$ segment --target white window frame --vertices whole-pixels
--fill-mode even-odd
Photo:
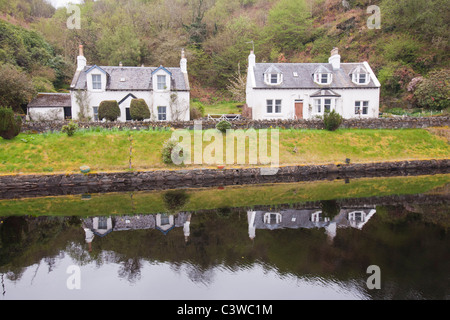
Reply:
[[[158,106],[157,109],[158,117],[158,121],[167,121],[167,107],[165,106]],[[165,113],[161,112],[160,108],[164,108]],[[161,119],[162,115],[164,118],[165,119]]]
[[[281,84],[283,81],[283,74],[281,73],[266,73],[264,77],[264,80],[267,85],[271,85],[272,86]],[[275,78],[276,75],[276,82],[272,82]]]
[[[93,74],[91,75],[92,83],[92,89],[95,90],[101,90],[102,88],[102,78],[100,74]]]
[[[100,121],[98,114],[98,108],[100,107],[96,106],[93,106],[93,117],[94,121]]]
[[[157,75],[157,90],[166,90],[167,88],[167,82],[166,75]]]
[[[331,84],[332,80],[332,74],[330,73],[316,73],[314,76],[314,80],[317,84],[326,85]],[[323,82],[324,78],[323,75],[326,75],[326,82]]]
[[[266,114],[281,114],[282,112],[282,99],[267,99],[266,102]],[[270,110],[269,112],[269,108],[270,106]]]
[[[368,73],[362,72],[356,72],[352,74],[352,80],[355,84],[360,85],[364,85],[368,84],[370,80],[370,76]],[[360,82],[361,80],[361,75],[363,75],[365,76],[365,80],[364,82]]]
[[[369,106],[370,104],[368,100],[358,100],[356,101],[355,102],[355,115],[364,116],[368,116],[369,114]],[[367,112],[364,112],[365,111]]]
[[[314,103],[313,112],[316,114],[323,114],[326,112],[330,112],[335,109],[336,105],[336,98],[330,97],[318,97],[313,99]],[[330,110],[326,110],[328,105]],[[329,99],[329,103],[325,103],[328,101]]]

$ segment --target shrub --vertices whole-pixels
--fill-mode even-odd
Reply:
[[[117,101],[113,100],[105,100],[100,103],[98,110],[98,115],[100,120],[107,119],[105,120],[113,121],[117,120],[121,113],[120,114],[120,109],[118,104]]]
[[[172,190],[174,191],[170,191],[166,192],[163,196],[163,200],[165,205],[165,207],[170,213],[174,213],[178,211],[184,207],[189,201],[189,196],[186,192],[185,190]]]
[[[69,137],[74,135],[78,128],[78,125],[72,121],[68,124],[63,126],[62,128],[62,132],[67,134]]]
[[[450,80],[449,69],[445,69],[431,72],[430,73],[427,78],[423,79],[420,83],[418,83],[414,92],[414,97],[416,100],[419,107],[435,110],[443,110],[450,107]]]
[[[222,133],[226,133],[227,128],[228,129],[231,129],[231,123],[225,120],[223,120],[218,123],[217,122],[216,129],[218,130],[222,132]]]
[[[178,145],[178,142],[176,140],[170,139],[164,143],[162,151],[162,159],[165,164],[174,164],[173,160],[172,159],[172,152],[174,148]],[[182,154],[179,155],[182,157]]]
[[[144,99],[132,99],[130,105],[130,114],[132,119],[137,121],[141,121],[145,119],[149,119],[150,117],[150,111],[148,106]]]
[[[332,112],[326,112],[324,115],[323,119],[325,128],[330,131],[334,131],[338,129],[342,122],[342,116],[338,114],[335,110],[330,111]]]
[[[14,111],[10,108],[4,107],[0,107],[0,135],[2,138],[10,140],[17,136],[20,132],[22,123],[21,117],[14,115]]]
[[[200,110],[195,107],[191,107],[190,110],[190,120],[194,120],[202,118],[202,114]]]

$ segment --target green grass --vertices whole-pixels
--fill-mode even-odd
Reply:
[[[63,133],[41,134],[21,134],[13,140],[0,140],[0,174],[23,173],[66,173],[79,172],[80,166],[87,165],[95,172],[129,170],[130,146],[132,146],[132,170],[167,169],[180,169],[180,166],[169,166],[162,163],[161,150],[164,142],[171,137],[172,131],[137,131],[127,130],[123,131],[102,129],[78,131],[72,138]],[[358,162],[390,161],[450,158],[450,147],[445,138],[434,135],[426,130],[420,129],[388,130],[344,129],[333,132],[322,130],[300,130],[280,129],[279,153],[280,165],[342,163],[349,157],[353,163]],[[203,142],[204,150],[212,142]],[[246,163],[248,163],[248,151]],[[224,158],[226,153],[224,147]]]
[[[189,200],[181,210],[194,211],[233,207],[273,206],[275,209],[277,205],[311,202],[325,200],[355,198],[436,192],[450,182],[450,175],[446,174],[441,175],[410,177],[366,178],[351,180],[349,184],[342,180],[274,184],[239,186],[228,186],[222,189],[212,188],[189,189],[185,190]],[[19,215],[45,216],[60,215],[87,216],[125,214],[147,214],[165,212],[169,211],[164,202],[164,195],[167,191],[147,191],[145,192],[134,192],[99,194],[93,194],[89,200],[83,200],[82,195],[6,200],[0,200],[0,216]]]
[[[216,103],[210,104],[204,104],[194,99],[191,103],[192,106],[204,110],[203,113],[205,117],[209,114],[241,114],[241,108],[238,108],[238,106],[244,104],[240,102],[226,101],[221,101]]]

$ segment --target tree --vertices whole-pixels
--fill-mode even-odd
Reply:
[[[2,138],[10,140],[17,136],[20,132],[22,122],[20,117],[14,115],[14,111],[10,108],[6,107],[0,107],[0,135]]]
[[[144,99],[132,99],[130,105],[130,114],[132,119],[134,120],[141,121],[145,119],[149,119],[151,115],[150,116],[150,111],[148,106]]]
[[[117,119],[120,115],[121,114],[119,106],[117,101],[113,100],[105,100],[100,103],[98,111],[98,115],[100,120],[107,119],[105,120],[112,121],[116,121]]]
[[[21,107],[29,102],[33,97],[36,93],[32,82],[25,73],[19,70],[12,65],[8,64],[0,64],[0,101],[5,105],[9,106],[16,112],[22,113],[23,111]]]

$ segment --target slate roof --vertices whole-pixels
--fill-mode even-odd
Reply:
[[[70,93],[38,93],[38,94],[28,105],[28,107],[71,107],[71,98]]]
[[[364,63],[340,63],[340,69],[334,71],[331,63],[256,63],[254,69],[256,85],[254,89],[302,89],[339,88],[378,88],[371,77],[369,84],[363,85],[358,85],[352,82],[350,75],[355,68],[360,66],[364,69]],[[283,82],[279,85],[267,85],[264,81],[264,74],[271,66],[278,68],[283,74]],[[331,84],[327,85],[320,85],[314,82],[313,75],[317,70],[324,70],[327,69],[333,74],[333,80]],[[296,72],[298,76],[294,77],[294,72]]]
[[[124,91],[141,90],[150,91],[153,89],[152,80],[152,73],[162,67],[141,67],[99,66],[97,67],[107,72],[107,81],[106,90]],[[183,91],[189,91],[189,85],[187,79],[185,79],[185,74],[182,73],[180,68],[172,68],[168,67],[163,69],[165,69],[171,73],[171,86],[172,90]],[[85,90],[87,87],[87,74],[86,72],[94,66],[86,66],[84,70],[76,72],[71,87],[74,90]],[[125,79],[125,81],[121,81],[121,79]]]

